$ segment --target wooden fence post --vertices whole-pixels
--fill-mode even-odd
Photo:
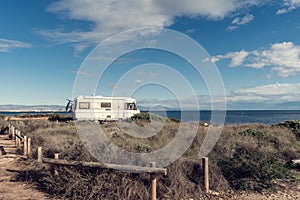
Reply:
[[[30,158],[31,156],[31,138],[28,138],[27,143],[28,143],[27,146],[27,158]]]
[[[12,126],[11,133],[12,137],[12,141],[14,139],[15,129],[16,128]]]
[[[54,166],[54,175],[58,176],[59,175],[58,171],[58,167],[56,166]],[[59,154],[57,153],[54,154],[54,159],[57,160],[59,159]]]
[[[11,131],[11,124],[9,122],[8,127],[8,135],[10,135]]]
[[[38,162],[42,163],[42,147],[38,147],[37,153],[38,155],[37,154],[38,158]]]
[[[18,143],[18,137],[15,135],[19,133],[18,132],[17,130],[16,133],[14,136],[15,143],[17,147],[19,146]]]
[[[157,180],[155,175],[153,174],[150,175],[151,179],[151,200],[156,200],[157,198],[157,193],[156,189],[157,185]],[[154,168],[156,167],[156,163],[155,162],[151,162],[150,165],[150,167]]]
[[[16,138],[16,145],[18,148],[20,144],[20,140],[17,136]]]
[[[28,149],[27,142],[27,136],[24,136],[24,156],[27,156],[28,151],[27,147]]]
[[[208,161],[208,157],[203,157],[202,160],[203,171],[204,177],[204,189],[205,193],[209,193],[209,176]]]

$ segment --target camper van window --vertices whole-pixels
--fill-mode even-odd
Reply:
[[[101,102],[101,108],[111,108],[111,103],[109,102]]]
[[[88,102],[79,102],[79,109],[90,109],[90,103]]]

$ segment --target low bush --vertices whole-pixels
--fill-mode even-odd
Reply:
[[[54,114],[50,115],[48,120],[51,121],[67,122],[72,120],[72,116],[60,114]]]
[[[137,114],[136,114],[130,118],[134,121],[136,121],[141,120],[150,121],[150,114],[148,113],[139,113]]]
[[[298,139],[300,139],[300,120],[289,120],[284,122],[283,122],[276,125],[276,126],[285,127],[286,127],[292,130],[295,134]]]
[[[219,161],[218,164],[224,176],[229,182],[234,189],[251,190],[262,192],[264,189],[268,189],[274,186],[272,180],[276,179],[280,179],[289,178],[290,176],[288,169],[273,156],[261,152],[257,149],[254,149],[250,147],[238,147],[232,158]]]
[[[5,115],[1,114],[0,115],[0,119],[1,121],[5,119],[7,117]]]
[[[19,118],[34,118],[47,117],[50,115],[48,114],[34,113],[26,113],[22,114],[18,114],[14,115],[14,117]]]

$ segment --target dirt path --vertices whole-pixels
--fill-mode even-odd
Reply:
[[[23,157],[17,154],[17,149],[13,141],[8,139],[8,135],[0,135],[0,200],[34,200],[51,199],[45,194],[37,190],[34,185],[26,182],[20,182],[16,180],[17,177],[20,171],[24,170],[24,164],[22,164]]]

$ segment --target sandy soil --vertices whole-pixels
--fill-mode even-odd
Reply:
[[[17,149],[12,140],[8,140],[7,136],[0,135],[0,144],[4,149],[5,153],[4,152],[0,153],[0,199],[3,200],[32,200],[51,199],[49,196],[37,190],[37,188],[32,184],[25,182],[20,182],[16,180],[17,176],[25,167],[22,161],[24,158],[16,153]],[[2,156],[1,154],[6,154]]]

